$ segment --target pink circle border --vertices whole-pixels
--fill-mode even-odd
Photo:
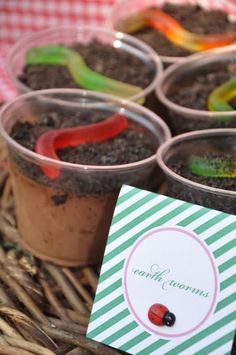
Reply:
[[[215,305],[218,291],[218,273],[212,256],[205,244],[195,234],[188,231],[182,228],[176,227],[164,227],[162,228],[156,228],[147,234],[140,238],[133,248],[126,261],[124,268],[124,278],[123,280],[125,297],[129,306],[139,323],[146,329],[153,334],[154,334],[168,338],[174,338],[187,335],[193,332],[202,326],[202,325],[209,317]],[[143,241],[161,231],[180,231],[193,239],[200,245],[207,255],[210,261],[213,270],[214,280],[214,284],[215,288],[211,305],[206,315],[196,326],[189,330],[185,332],[176,334],[167,334],[154,330],[145,324],[139,317],[135,311],[131,303],[130,299],[128,295],[127,284],[127,276],[128,268],[132,255]]]

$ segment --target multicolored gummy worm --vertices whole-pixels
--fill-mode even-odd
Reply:
[[[213,90],[208,97],[208,109],[211,111],[232,111],[235,109],[229,103],[232,99],[236,97],[236,76],[234,76]]]
[[[38,139],[36,143],[35,149],[36,153],[40,154],[46,157],[56,160],[60,160],[56,152],[56,150],[65,148],[70,147],[74,147],[84,143],[92,143],[101,142],[115,137],[123,132],[128,126],[128,121],[126,117],[118,114],[113,115],[97,123],[92,124],[88,125],[70,128],[56,129],[52,129],[42,134]],[[43,166],[42,169],[46,176],[51,179],[56,179],[60,174],[60,169],[55,167]]]
[[[204,35],[195,34],[185,29],[179,22],[169,15],[161,10],[157,9],[149,9],[147,8],[125,18],[116,24],[116,30],[132,34],[145,27],[151,27],[162,33],[167,39],[176,45],[185,49],[191,52],[196,52],[215,48],[225,46],[231,44],[236,41],[236,33],[228,33]]]
[[[49,45],[47,46],[31,48],[26,52],[26,65],[61,65],[67,67],[74,82],[82,88],[93,91],[96,91],[118,96],[123,98],[127,98],[134,95],[142,92],[142,88],[137,86],[115,80],[105,76],[90,69],[80,54],[75,50],[59,45]]]
[[[199,176],[215,178],[236,178],[236,160],[229,160],[218,157],[216,158],[212,158],[195,156],[191,156],[188,162],[188,166],[192,174]]]

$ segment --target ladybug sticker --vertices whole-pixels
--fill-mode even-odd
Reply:
[[[171,312],[169,312],[169,309],[165,306],[161,304],[153,304],[149,309],[148,314],[148,318],[152,324],[159,326],[162,326],[167,325],[165,326],[172,327],[174,324],[176,319],[175,315]]]

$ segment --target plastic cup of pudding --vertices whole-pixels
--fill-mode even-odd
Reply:
[[[236,128],[236,110],[230,111],[213,112],[208,110],[208,98],[210,93],[217,87],[227,81],[236,74],[236,45],[226,47],[213,50],[206,53],[196,54],[187,58],[184,63],[175,64],[167,69],[158,84],[156,90],[157,97],[167,109],[168,123],[172,130],[173,134],[177,134],[193,130],[217,128]],[[212,82],[214,75],[216,83]]]
[[[182,200],[235,215],[236,213],[236,178],[213,177],[197,175],[188,169],[189,160],[192,156],[222,159],[229,159],[229,156],[235,160],[236,153],[236,129],[231,129],[217,129],[201,130],[193,132],[188,132],[177,136],[164,143],[158,150],[157,155],[157,163],[165,175],[168,187],[168,195]]]
[[[139,1],[135,0],[117,0],[113,6],[112,10],[108,16],[107,21],[107,26],[112,29],[119,30],[119,23],[126,17],[136,13],[141,10],[152,7],[161,7],[166,4],[183,5],[198,5],[202,8],[210,11],[213,10],[220,10],[228,15],[230,21],[236,22],[236,3],[231,0],[222,0],[218,1],[206,0],[203,1],[199,0],[142,0]],[[164,54],[162,48],[155,48],[165,66],[166,67],[174,63],[178,63],[186,59],[186,54],[183,56],[176,56],[168,54]],[[138,38],[140,38],[151,46],[150,39],[147,38],[146,33]]]
[[[101,262],[112,217],[117,198],[122,184],[127,184],[152,190],[157,180],[161,182],[161,172],[157,170],[155,155],[157,148],[170,137],[169,129],[162,119],[149,110],[137,104],[111,96],[89,91],[74,89],[52,89],[50,90],[35,91],[19,96],[3,107],[1,113],[0,132],[7,146],[18,228],[20,232],[22,245],[35,256],[64,266],[91,265]],[[128,121],[128,128],[133,130],[123,141],[118,135],[116,145],[120,145],[121,153],[116,157],[121,163],[111,164],[109,159],[113,159],[113,151],[117,151],[115,144],[102,154],[99,146],[89,148],[101,163],[74,163],[72,158],[51,159],[34,151],[35,143],[42,133],[53,128],[73,127],[75,121],[77,126],[85,125],[87,118],[94,123],[117,114],[124,116]],[[135,151],[132,146],[135,142],[128,142],[133,136],[152,144],[151,150],[141,156],[139,151],[147,149],[140,144]],[[57,176],[53,178],[48,176],[44,169],[50,169],[57,172]],[[129,162],[124,161],[128,154],[138,154],[136,158],[129,158]],[[86,147],[80,155],[82,160],[87,153]],[[66,151],[68,155],[72,154],[69,147]],[[75,150],[73,154],[79,155],[79,151]],[[122,148],[125,143],[127,148]]]
[[[68,72],[62,73],[62,65],[58,70],[57,78],[52,82],[47,82],[51,74],[51,69],[43,73],[45,80],[41,85],[41,79],[37,80],[37,88],[32,88],[27,85],[22,78],[24,71],[27,50],[34,47],[59,44],[68,47],[72,47],[79,44],[89,47],[95,39],[102,45],[112,47],[117,53],[123,53],[123,57],[128,56],[128,59],[124,58],[122,64],[117,61],[111,63],[111,59],[102,53],[102,48],[99,53],[91,52],[90,57],[97,57],[93,64],[95,67],[93,68],[91,63],[86,64],[95,71],[101,72],[101,66],[104,70],[104,64],[108,73],[113,75],[116,71],[116,80],[127,81],[129,74],[132,81],[140,80],[141,71],[145,71],[145,81],[144,86],[140,92],[129,97],[129,99],[140,103],[144,98],[148,108],[151,102],[156,101],[155,92],[155,88],[163,70],[161,60],[154,50],[146,44],[139,40],[131,36],[108,29],[95,27],[61,26],[39,31],[24,37],[18,41],[13,46],[9,52],[6,62],[7,71],[19,94],[25,93],[34,90],[71,87],[72,83],[67,83]],[[140,61],[139,70],[135,69],[134,63],[138,60]],[[121,72],[117,73],[117,71],[120,63],[122,68]],[[132,68],[132,74],[130,71],[130,65]],[[60,76],[65,80],[59,80]],[[129,82],[140,87],[140,85]],[[35,75],[35,73],[30,73],[30,75]]]

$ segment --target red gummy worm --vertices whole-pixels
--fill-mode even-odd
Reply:
[[[126,129],[128,125],[128,121],[127,118],[118,114],[115,114],[102,121],[97,123],[84,126],[76,127],[72,128],[56,129],[50,130],[41,135],[38,139],[36,143],[35,149],[36,153],[40,154],[49,158],[60,160],[55,150],[70,147],[74,147],[79,145],[85,143],[89,142],[94,143],[110,139],[116,136]],[[54,167],[42,167],[42,169],[47,176],[51,179],[56,179],[59,175],[59,169]]]

